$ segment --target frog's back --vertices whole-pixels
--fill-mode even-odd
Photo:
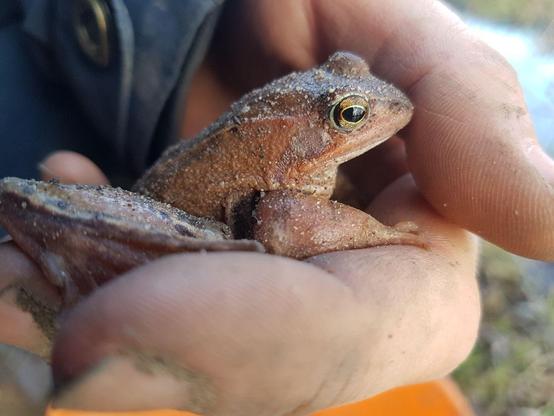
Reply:
[[[226,202],[231,198],[237,200],[254,192],[273,188],[271,178],[275,176],[272,172],[278,167],[271,162],[277,160],[282,152],[277,143],[268,146],[264,141],[278,129],[285,127],[287,122],[265,120],[259,127],[234,122],[231,115],[226,115],[217,124],[190,141],[183,141],[170,148],[162,157],[135,185],[135,190],[156,199],[170,204],[194,215],[212,218],[223,222]]]
[[[180,142],[169,149],[135,185],[135,190],[156,199],[169,203],[194,215],[210,217],[219,220],[224,220],[225,204],[230,197],[236,200],[257,191],[281,189],[290,185],[289,171],[292,164],[296,163],[297,156],[290,154],[292,137],[303,138],[298,130],[305,130],[307,121],[313,119],[317,112],[311,100],[306,100],[299,86],[311,84],[311,71],[289,75],[251,92],[232,105],[230,110],[192,140]],[[298,150],[303,139],[293,145]],[[316,122],[315,130],[319,131],[322,126]]]

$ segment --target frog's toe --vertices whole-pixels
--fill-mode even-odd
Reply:
[[[403,221],[396,224],[395,224],[393,228],[401,232],[416,234],[420,232],[421,231],[418,225],[415,223],[411,221]]]

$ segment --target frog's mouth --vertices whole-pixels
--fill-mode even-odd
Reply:
[[[392,135],[385,135],[385,136],[375,141],[374,138],[368,140],[366,144],[362,145],[358,142],[353,143],[349,146],[345,147],[345,151],[341,152],[340,156],[336,156],[330,160],[325,164],[327,168],[331,167],[333,165],[339,165],[357,157],[376,147],[384,142],[389,139]]]
[[[339,155],[320,161],[315,165],[315,169],[304,176],[304,180],[301,186],[295,188],[305,194],[317,195],[327,197],[331,197],[334,191],[335,184],[338,166],[357,157],[384,142],[392,136],[385,134],[376,141],[374,136],[369,139],[363,144],[358,141],[353,142],[350,146],[345,146]]]
[[[412,117],[412,107],[411,106],[400,106],[398,111],[393,114],[386,113],[376,119],[370,118],[366,124],[358,129],[350,133],[343,133],[342,143],[338,145],[334,156],[325,161],[319,161],[326,169],[333,165],[337,166],[360,155],[381,144],[390,138],[407,125]],[[356,135],[353,137],[347,137],[350,135]],[[405,108],[410,111],[404,111]],[[358,132],[360,130],[364,131]]]

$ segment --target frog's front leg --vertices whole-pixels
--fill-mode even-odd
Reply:
[[[270,253],[301,259],[328,252],[385,245],[401,244],[412,245],[424,248],[426,244],[422,236],[418,234],[417,226],[410,222],[400,223],[392,227],[384,225],[363,211],[338,202],[314,196],[288,191],[271,191],[262,196],[256,207],[255,215],[257,220],[253,233],[254,239],[260,241]]]

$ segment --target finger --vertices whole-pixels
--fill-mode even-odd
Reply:
[[[11,346],[0,344],[0,411],[1,415],[18,416],[34,416],[43,413],[53,385],[49,366],[37,356]]]
[[[363,299],[367,307],[364,313],[372,315],[372,319],[380,325],[378,336],[366,340],[366,347],[376,351],[387,363],[387,370],[380,374],[380,386],[385,390],[399,385],[416,383],[438,378],[447,374],[466,358],[475,342],[480,318],[480,305],[476,274],[478,254],[476,239],[468,233],[439,216],[420,195],[411,177],[406,175],[387,188],[371,205],[367,211],[388,226],[409,220],[417,224],[424,240],[428,243],[428,250],[415,249],[411,247],[392,246],[338,253],[331,253],[311,258],[310,262],[331,273],[351,288],[358,298]],[[367,378],[361,382],[362,386],[374,384],[374,380]],[[367,397],[360,393],[359,399]]]
[[[89,159],[82,155],[71,151],[58,151],[48,156],[44,161],[39,164],[39,168],[43,180],[55,179],[65,183],[73,183],[99,185],[108,184],[109,181],[97,165]]]
[[[64,323],[54,353],[54,366],[58,387],[57,406],[95,410],[127,410],[165,407],[182,409],[204,414],[239,414],[243,415],[308,414],[317,409],[364,398],[397,385],[443,375],[457,365],[468,353],[476,337],[479,315],[479,303],[475,277],[476,251],[473,239],[466,233],[442,220],[415,195],[413,184],[399,182],[392,194],[384,195],[383,204],[403,195],[413,205],[408,209],[395,209],[388,219],[392,221],[415,219],[425,226],[433,248],[428,251],[410,247],[385,247],[324,255],[313,259],[314,265],[266,255],[221,253],[171,256],[149,264],[107,284],[77,306]]]
[[[407,149],[410,167],[421,190],[437,211],[461,225],[518,254],[550,260],[554,259],[554,163],[540,150],[516,74],[500,55],[476,39],[457,17],[438,1],[410,2],[398,0],[388,3],[386,9],[377,1],[366,2],[356,1],[340,6],[333,2],[321,2],[313,9],[323,15],[320,21],[333,36],[327,39],[333,48],[353,48],[368,57],[375,71],[408,90],[416,109],[407,140]],[[337,23],[349,20],[348,28]]]
[[[334,50],[346,49],[359,53],[370,62],[373,72],[406,90],[415,105],[415,113],[407,137],[407,149],[410,168],[423,194],[436,210],[446,217],[516,254],[548,260],[554,259],[554,164],[538,145],[517,77],[510,65],[496,52],[476,39],[458,17],[439,1],[428,0],[417,2],[394,0],[389,2],[356,0],[345,3],[328,0],[316,2],[289,0],[281,2],[242,0],[243,9],[237,8],[225,20],[231,30],[223,33],[221,45],[248,45],[244,48],[228,47],[238,57],[234,60],[236,67],[224,66],[226,73],[238,74],[237,80],[248,86],[252,70],[244,70],[245,54],[266,63],[255,68],[269,76],[288,68],[306,68],[322,61]]]
[[[55,318],[60,309],[60,298],[56,290],[48,284],[35,264],[12,244],[1,244],[0,249],[0,298],[0,343],[13,345],[34,353],[44,358],[49,357],[51,344],[56,329]]]

